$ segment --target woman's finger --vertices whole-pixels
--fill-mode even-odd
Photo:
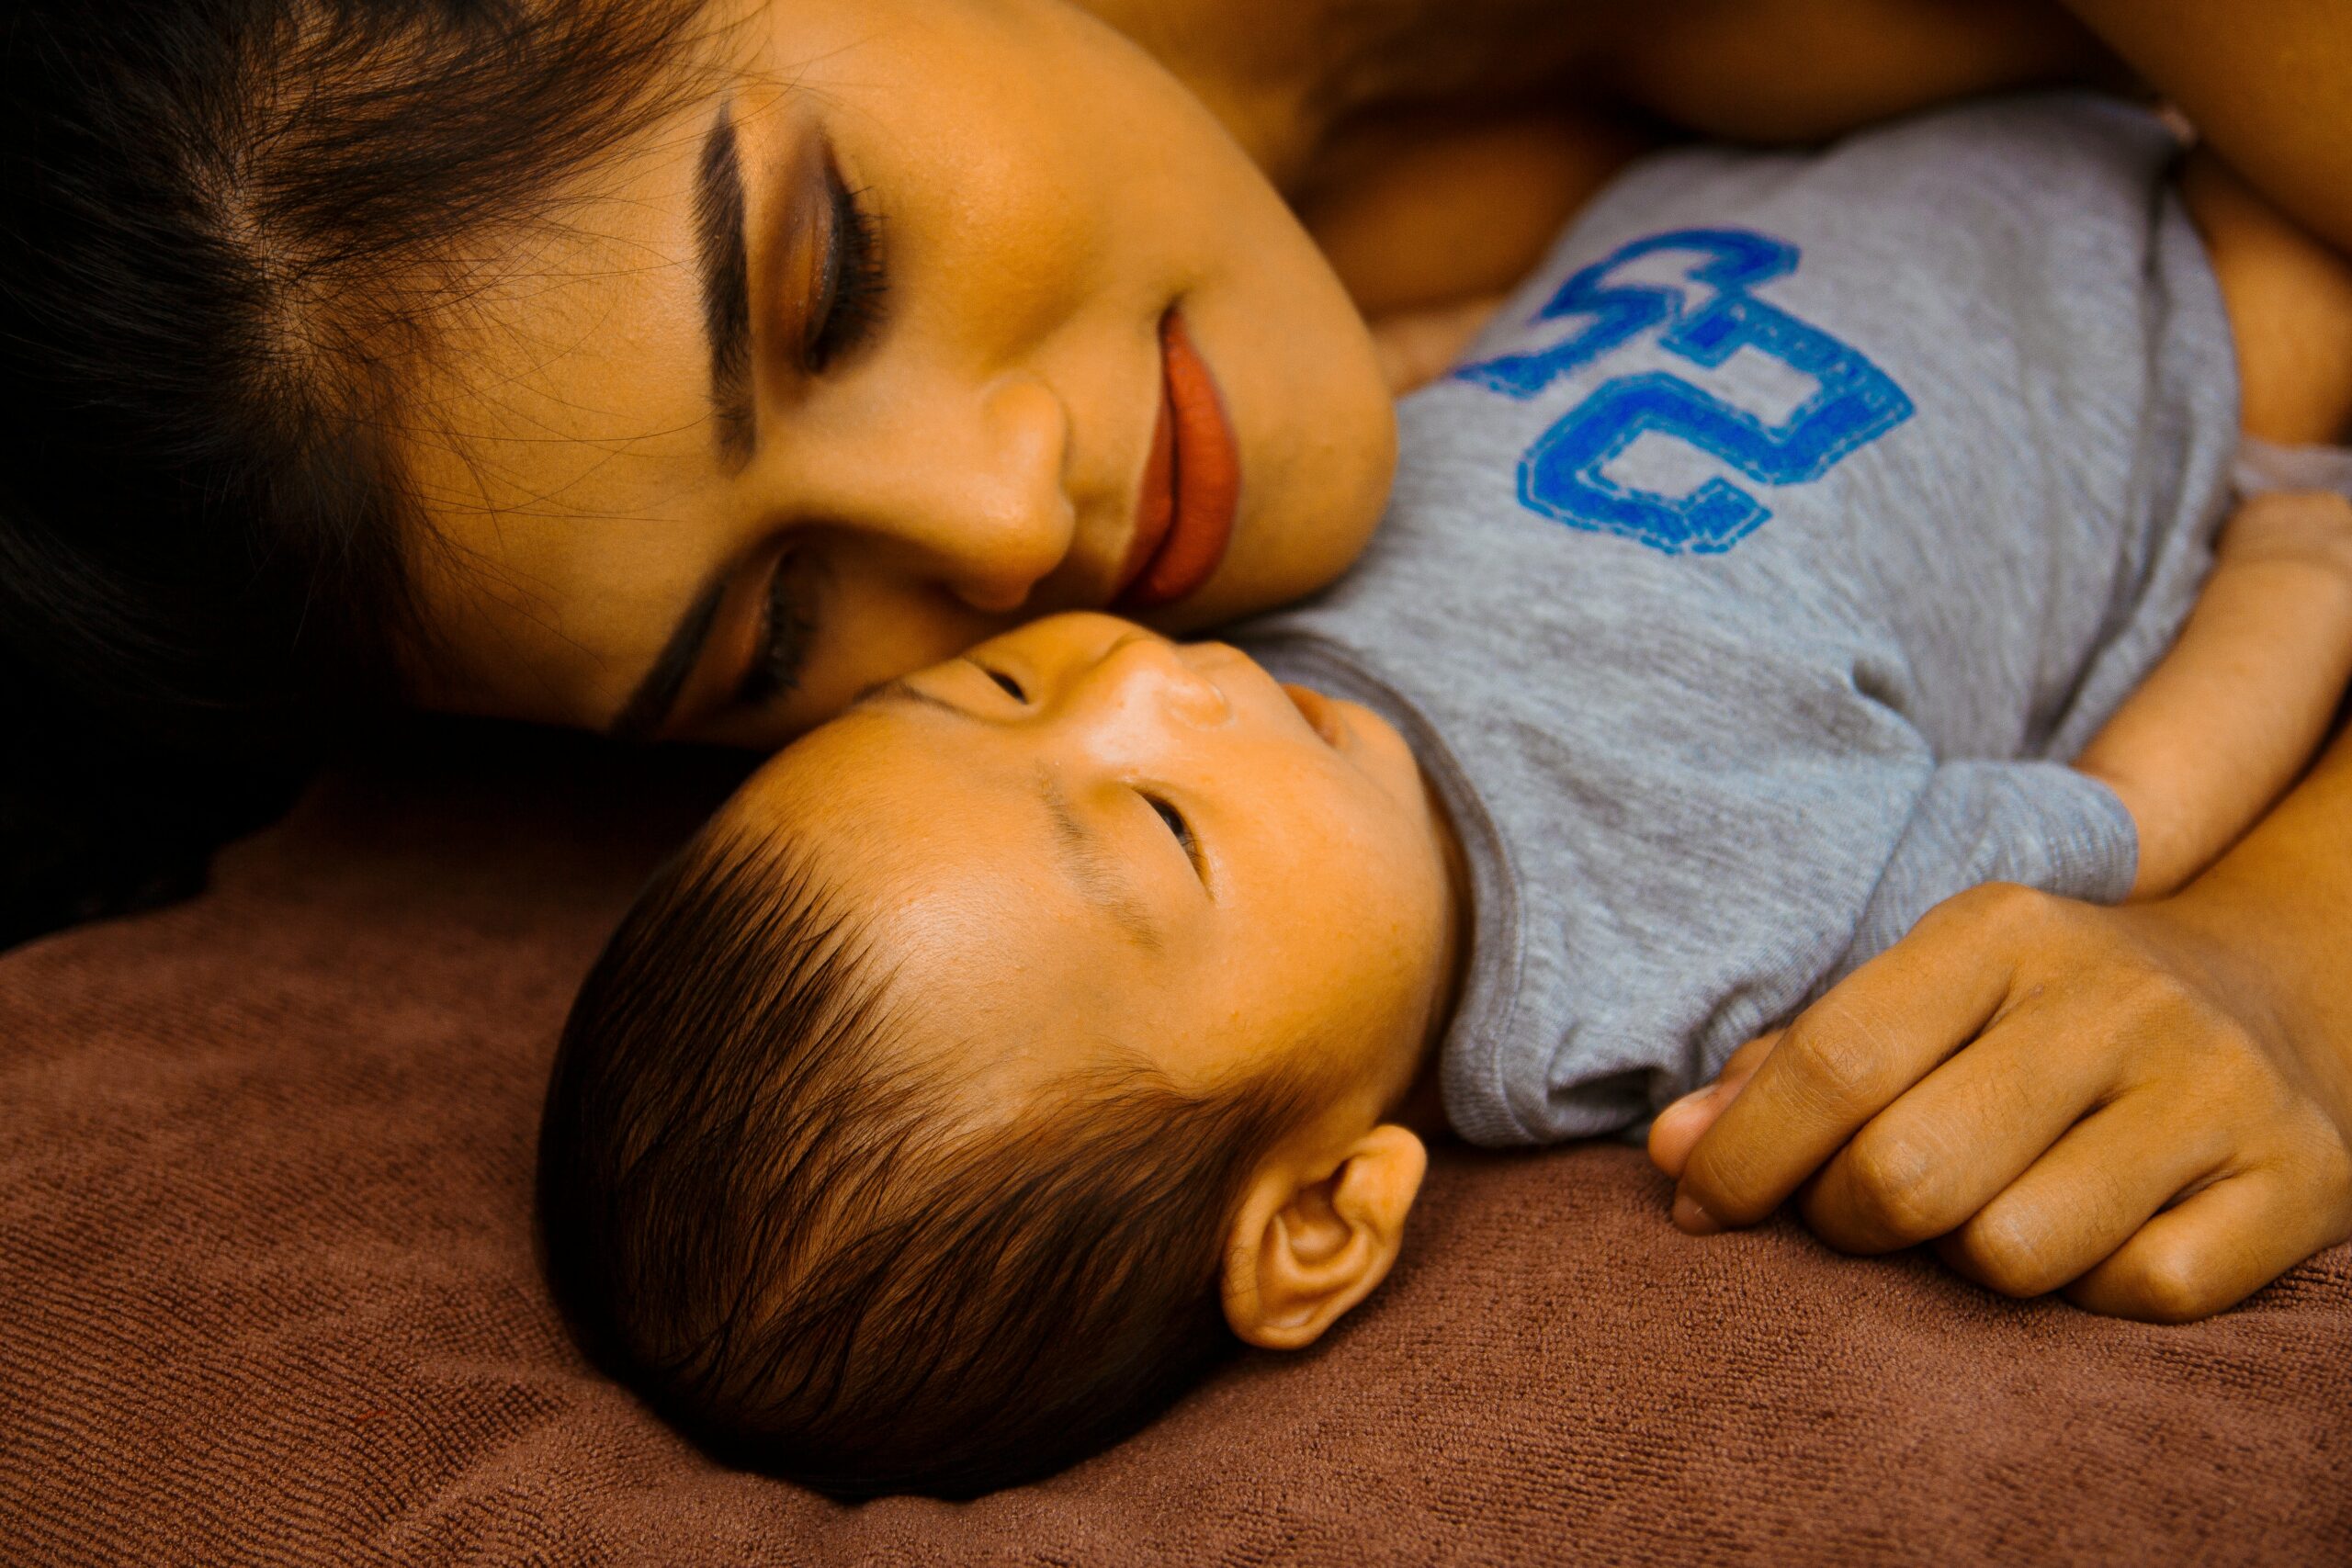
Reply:
[[[1745,1084],[1760,1067],[1764,1060],[1777,1045],[1784,1033],[1783,1030],[1774,1029],[1748,1041],[1731,1055],[1717,1076],[1716,1082],[1736,1089]]]
[[[1781,1036],[1778,1030],[1747,1042],[1728,1058],[1714,1081],[1672,1102],[1655,1117],[1647,1141],[1647,1152],[1657,1168],[1670,1178],[1679,1178],[1691,1148],[1750,1078]]]
[[[2268,1165],[2216,1182],[2151,1219],[2117,1250],[2075,1281],[2065,1292],[2069,1299],[2089,1311],[2152,1322],[2178,1323],[2203,1317],[2234,1304],[2314,1252],[2341,1239],[2352,1226],[2352,1175],[2341,1175],[2333,1194],[2313,1192],[2305,1173]]]
[[[2058,1007],[2026,1004],[2007,1013],[1862,1128],[1826,1166],[1802,1196],[1804,1223],[1829,1246],[1851,1253],[1872,1254],[1897,1250],[1943,1235],[1966,1223],[2050,1156],[2093,1106],[2116,1089],[2121,1068],[2118,1051],[2083,1047],[2079,1031],[2065,1028]]]
[[[2017,1179],[1940,1241],[1937,1250],[1953,1269],[2003,1294],[2026,1298],[2058,1289],[2091,1270],[2120,1249],[2168,1203],[2219,1173],[2230,1156],[2231,1141],[2224,1127],[2183,1115],[2177,1099],[2144,1091],[2126,1096],[2079,1122]]]
[[[1838,1151],[1856,1131],[1979,1032],[2007,1000],[2018,954],[2038,952],[2058,901],[2015,886],[1991,886],[1966,892],[1930,911],[1907,938],[1855,971],[1791,1024],[1748,1084],[1690,1152],[1677,1196],[1716,1223],[1743,1226],[1763,1219]]]

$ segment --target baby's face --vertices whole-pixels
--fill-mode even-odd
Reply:
[[[868,931],[902,998],[983,1089],[1040,1084],[1070,1070],[1139,1055],[1184,1088],[1204,1088],[1308,1047],[1346,1099],[1378,1111],[1404,1093],[1432,1032],[1451,965],[1453,922],[1445,831],[1402,737],[1367,708],[1279,684],[1247,657],[1222,644],[1177,645],[1112,616],[1074,614],[1036,622],[879,690],[770,762],[725,809],[736,828],[792,833]]]

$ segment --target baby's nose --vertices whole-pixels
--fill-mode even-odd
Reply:
[[[1124,704],[1143,703],[1157,714],[1192,728],[1210,728],[1226,723],[1232,713],[1223,690],[1208,676],[1193,667],[1179,646],[1140,628],[1114,646],[1102,663]]]

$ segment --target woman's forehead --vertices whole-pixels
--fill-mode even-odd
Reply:
[[[559,220],[483,239],[476,282],[442,315],[401,413],[403,461],[430,539],[417,554],[419,586],[455,684],[492,684],[485,696],[500,712],[572,724],[614,710],[656,652],[677,608],[699,592],[707,562],[693,548],[698,519],[718,499],[699,287],[689,244],[695,141],[681,132],[704,104],[675,113],[646,144],[603,171],[604,187],[573,192]],[[499,671],[529,671],[529,682],[502,682]]]

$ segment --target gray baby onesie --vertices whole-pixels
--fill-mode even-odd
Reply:
[[[2064,766],[2171,643],[2206,571],[2239,432],[2233,345],[2214,277],[2166,176],[2178,147],[2154,118],[2101,98],[2064,94],[1978,105],[1911,120],[1805,156],[1682,150],[1640,163],[1592,204],[1458,372],[1403,405],[1400,479],[1391,510],[1364,560],[1320,598],[1246,626],[1238,640],[1285,677],[1369,703],[1400,724],[1449,806],[1473,866],[1476,947],[1441,1067],[1450,1118],[1484,1144],[1542,1143],[1620,1130],[1711,1075],[1737,1044],[1789,1015],[1953,892],[1999,879],[2098,901],[2120,897],[2135,874],[2134,828],[2112,792]]]

